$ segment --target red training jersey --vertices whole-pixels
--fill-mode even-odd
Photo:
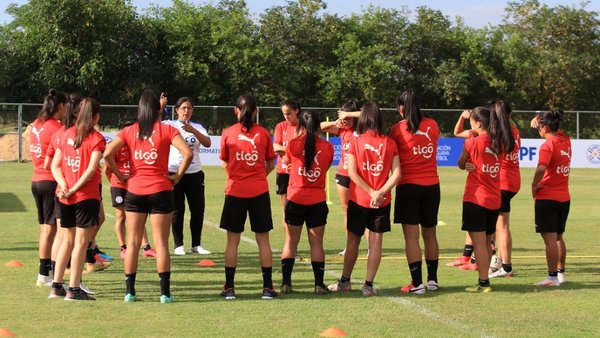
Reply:
[[[50,169],[44,169],[44,163],[48,146],[51,142],[53,133],[62,128],[62,124],[57,120],[53,118],[49,118],[48,120],[44,121],[37,119],[33,122],[32,128],[30,134],[30,149],[33,166],[33,173],[32,180],[33,182],[44,181],[54,181],[54,177],[53,177]]]
[[[136,123],[123,129],[118,135],[123,141],[125,146],[129,146],[130,170],[130,177],[127,182],[127,191],[139,195],[148,195],[173,189],[172,183],[168,178],[168,162],[170,146],[174,138],[179,135],[179,131],[171,126],[155,122],[153,126],[153,131],[150,137],[143,139],[138,139],[139,128],[139,124]]]
[[[563,133],[559,130],[556,135],[549,137],[541,146],[539,155],[538,166],[543,164],[547,168],[539,184],[542,188],[536,191],[535,200],[552,200],[560,202],[565,202],[570,200],[569,185],[569,181],[571,158],[572,152],[570,139]]]
[[[48,157],[51,159],[53,159],[56,150],[66,129],[61,127],[52,135],[50,144],[49,144],[47,149],[46,152],[46,157]]]
[[[424,186],[439,184],[439,177],[437,171],[437,150],[440,131],[436,121],[430,118],[424,117],[421,121],[416,132],[412,133],[408,128],[408,124],[406,120],[401,121],[393,126],[390,132],[390,136],[397,144],[401,166],[401,178],[399,184],[414,184]]]
[[[384,135],[377,135],[369,131],[354,138],[348,152],[349,154],[354,156],[358,175],[372,188],[376,190],[380,189],[387,182],[392,165],[393,157],[398,155],[397,147],[394,141],[390,138]],[[351,180],[349,191],[349,199],[363,207],[370,208],[370,204],[371,198],[369,194],[360,188]],[[391,201],[391,192],[385,195],[385,201],[382,207],[388,205]]]
[[[274,135],[274,139],[272,143],[282,145],[283,147],[287,147],[290,141],[295,138],[296,134],[296,128],[297,124],[292,124],[286,121],[282,121],[276,125]],[[278,173],[287,173],[285,165],[283,162],[283,155],[277,155],[277,162],[276,169]]]
[[[472,203],[491,210],[499,209],[501,204],[500,179],[500,164],[501,156],[494,153],[491,148],[491,139],[487,133],[465,140],[464,148],[469,154],[469,161],[475,165],[476,169],[468,173],[464,192],[463,201]]]
[[[333,146],[329,142],[316,136],[314,160],[309,171],[305,167],[305,159],[304,150],[306,139],[306,134],[294,139],[289,142],[286,151],[286,155],[290,161],[289,168],[290,178],[287,193],[287,199],[296,203],[304,205],[310,205],[326,201],[326,194],[325,189],[327,172],[332,163],[334,152]]]
[[[125,175],[131,175],[130,151],[128,146],[123,146],[119,152],[115,153],[114,158],[118,169]],[[112,171],[110,177],[110,186],[117,188],[127,189],[128,183],[127,185],[127,181],[124,185]]]
[[[61,169],[68,188],[73,187],[90,165],[92,153],[96,151],[103,153],[105,149],[106,142],[102,134],[93,129],[83,140],[79,148],[75,149],[74,144],[76,133],[76,127],[72,127],[64,132],[57,148],[61,150],[63,158],[61,165]],[[85,200],[93,199],[100,200],[101,169],[98,165],[92,178],[82,187],[67,199],[61,198],[59,202],[69,205],[75,204]]]
[[[521,141],[519,131],[514,125],[512,129],[515,146],[512,152],[506,154],[502,157],[500,175],[500,189],[516,193],[520,190],[521,182],[521,178],[519,166],[519,152]]]
[[[254,124],[251,127],[247,132],[242,132],[242,123],[236,123],[223,131],[221,139],[221,149],[219,157],[221,160],[227,163],[227,170],[228,178],[225,193],[228,195],[243,198],[249,198],[258,196],[268,191],[268,187],[266,167],[266,161],[274,160],[276,156],[274,151],[270,133],[264,127]]]
[[[354,131],[353,127],[341,126],[338,131],[338,135],[340,139],[341,149],[341,156],[339,161],[338,166],[337,174],[345,176],[348,176],[348,165],[347,167],[348,149],[350,148],[351,142],[354,136]]]

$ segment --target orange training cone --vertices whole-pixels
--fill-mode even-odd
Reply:
[[[204,267],[212,267],[216,266],[216,263],[213,261],[209,259],[204,259],[200,261],[195,265],[199,266]]]
[[[334,326],[331,327],[320,333],[320,336],[323,337],[346,337],[347,335],[345,332],[338,328]]]
[[[23,263],[17,260],[11,260],[5,264],[5,266],[10,267],[23,267]]]
[[[5,328],[0,328],[0,337],[13,337],[15,336],[12,332]]]

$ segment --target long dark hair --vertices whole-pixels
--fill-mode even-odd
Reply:
[[[494,112],[498,119],[500,132],[502,135],[502,142],[501,140],[502,147],[505,152],[509,153],[513,151],[515,147],[514,137],[511,129],[510,120],[510,115],[512,112],[510,105],[502,100],[495,100],[492,108],[492,112]]]
[[[64,120],[64,124],[65,130],[72,127],[78,116],[80,109],[80,105],[82,98],[77,94],[71,93],[68,94],[67,109]]]
[[[80,108],[76,123],[76,133],[74,143],[74,148],[76,149],[80,147],[83,141],[94,129],[94,119],[100,112],[100,105],[98,101],[93,98],[88,97],[82,100],[80,104]]]
[[[53,116],[58,110],[58,103],[67,104],[67,97],[64,93],[54,89],[50,89],[48,94],[45,98],[42,108],[38,114],[37,118],[43,122],[47,120]]]
[[[397,99],[397,107],[399,108],[400,106],[404,107],[404,117],[407,121],[408,128],[412,134],[418,131],[418,128],[423,117],[423,115],[420,109],[420,105],[418,97],[412,89],[408,89],[401,94]]]
[[[491,148],[498,156],[502,151],[511,152],[514,148],[514,140],[507,115],[497,111],[490,111],[490,109],[479,106],[472,110],[472,116],[474,120],[481,123],[483,128],[487,131],[491,141]]]
[[[557,132],[559,129],[563,114],[564,114],[562,110],[554,110],[556,111],[552,111],[546,112],[542,114],[541,115],[539,119],[539,125],[542,126],[546,126],[553,132]]]
[[[256,99],[252,96],[247,94],[239,96],[236,102],[236,107],[239,109],[240,113],[238,120],[242,125],[242,131],[247,133],[254,123],[252,114],[256,112],[258,107]]]
[[[318,113],[313,111],[304,111],[299,117],[298,124],[296,129],[299,133],[303,129],[305,130],[306,134],[305,144],[304,148],[305,160],[305,169],[310,170],[315,156],[316,150],[316,140],[318,137],[318,133],[320,130],[320,117]]]
[[[144,139],[152,136],[154,124],[159,120],[160,116],[160,102],[158,97],[150,90],[145,90],[142,94],[139,101],[138,108],[138,121],[139,128],[138,139]]]
[[[383,117],[380,110],[377,105],[373,102],[366,102],[361,109],[360,117],[359,117],[356,129],[358,134],[362,134],[370,130],[379,135],[383,134]]]

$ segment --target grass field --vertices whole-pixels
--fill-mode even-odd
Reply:
[[[446,224],[438,227],[441,258],[439,272],[440,290],[420,296],[400,294],[399,288],[410,281],[400,226],[396,224],[384,239],[384,256],[375,283],[380,296],[363,300],[358,290],[349,294],[313,295],[313,278],[310,264],[301,261],[296,264],[293,277],[295,293],[270,301],[259,299],[262,285],[256,247],[251,231],[243,233],[248,239],[241,242],[236,281],[237,300],[229,302],[221,300],[218,295],[224,281],[223,258],[225,235],[218,227],[225,183],[224,173],[217,167],[206,168],[207,205],[202,245],[214,253],[208,256],[173,256],[172,290],[177,302],[170,305],[160,305],[158,280],[153,259],[142,258],[138,275],[137,292],[142,301],[130,304],[123,303],[125,287],[122,260],[116,259],[108,270],[84,276],[86,284],[98,292],[97,301],[78,303],[47,299],[49,289],[35,287],[38,263],[37,252],[38,228],[30,188],[31,164],[0,163],[0,328],[6,328],[21,337],[53,337],[84,336],[107,337],[136,336],[154,337],[189,336],[217,337],[230,336],[259,337],[315,337],[331,326],[339,327],[352,337],[420,336],[425,337],[456,336],[556,336],[564,337],[599,336],[597,317],[600,313],[600,209],[597,189],[600,171],[575,169],[571,173],[572,204],[565,238],[568,249],[566,283],[555,289],[535,288],[533,283],[544,278],[546,272],[543,242],[533,229],[533,203],[529,190],[533,170],[522,169],[523,189],[513,200],[512,222],[515,278],[492,280],[493,292],[488,294],[467,294],[463,289],[476,283],[477,273],[446,267],[445,263],[462,253],[464,234],[460,229],[461,202],[465,173],[455,168],[440,168],[442,199],[439,219]],[[327,259],[326,283],[334,282],[341,272],[343,258],[337,255],[345,243],[342,214],[334,189],[325,239]],[[107,219],[97,241],[107,253],[118,256],[118,247],[114,233],[114,211],[110,208],[108,190],[104,188]],[[279,249],[283,246],[282,214],[278,197],[272,192],[272,209],[276,228],[271,234],[272,248]],[[366,248],[364,245],[352,278],[358,281],[364,280]],[[278,254],[274,253],[274,283],[279,286],[281,279]],[[216,268],[202,268],[194,265],[202,258],[210,258],[218,264]],[[299,256],[309,257],[307,239],[302,239]],[[5,263],[14,259],[24,262],[23,268],[5,267]],[[185,229],[186,243],[189,247],[189,230]],[[359,281],[353,286],[360,291]],[[269,178],[273,187],[273,175]]]

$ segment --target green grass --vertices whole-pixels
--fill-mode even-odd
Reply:
[[[222,301],[217,295],[224,281],[223,264],[225,234],[217,228],[222,207],[225,178],[220,168],[206,168],[207,206],[203,245],[214,253],[207,256],[218,264],[214,269],[194,266],[201,256],[173,256],[172,290],[177,302],[170,305],[160,305],[158,279],[152,259],[141,259],[137,287],[140,303],[124,304],[123,297],[125,288],[122,261],[118,258],[108,270],[85,276],[86,284],[99,292],[97,302],[75,303],[47,299],[49,289],[37,288],[34,284],[37,273],[37,242],[39,234],[30,187],[31,164],[0,163],[0,328],[5,328],[22,337],[49,336],[174,336],[315,337],[330,326],[337,326],[353,337],[412,336],[597,336],[600,291],[598,247],[600,210],[597,206],[597,184],[600,174],[597,170],[573,169],[571,176],[572,205],[565,237],[568,248],[567,273],[568,282],[556,289],[540,289],[531,285],[545,277],[544,243],[533,229],[533,204],[528,188],[533,172],[529,169],[522,170],[523,190],[514,198],[511,227],[513,232],[515,278],[492,280],[494,291],[490,294],[466,294],[463,289],[476,283],[477,274],[443,266],[462,252],[464,233],[460,230],[461,204],[465,173],[455,168],[441,168],[442,203],[439,218],[448,225],[437,227],[441,256],[439,274],[441,290],[420,296],[399,294],[399,288],[410,280],[404,253],[403,237],[398,224],[384,238],[384,257],[375,282],[381,294],[377,297],[363,300],[359,292],[318,296],[312,293],[313,278],[310,264],[298,262],[294,271],[294,293],[269,302],[260,300],[261,279],[256,246],[246,241],[241,241],[236,287],[238,299],[231,302]],[[333,189],[325,242],[327,257],[326,283],[334,282],[342,269],[342,258],[336,255],[344,247],[345,237],[337,195]],[[118,248],[113,229],[114,215],[109,203],[108,189],[104,189],[107,219],[97,241],[106,252],[118,257]],[[275,229],[271,234],[272,248],[279,249],[283,246],[282,214],[278,197],[271,193]],[[364,248],[353,275],[356,280],[364,279],[366,262]],[[278,256],[274,254],[274,281],[278,285],[281,280]],[[26,265],[22,268],[8,268],[3,264],[16,258]],[[309,257],[307,239],[302,239],[299,256]],[[252,232],[246,231],[244,235],[252,238]],[[189,235],[186,228],[186,246]],[[273,175],[269,178],[273,187]]]

